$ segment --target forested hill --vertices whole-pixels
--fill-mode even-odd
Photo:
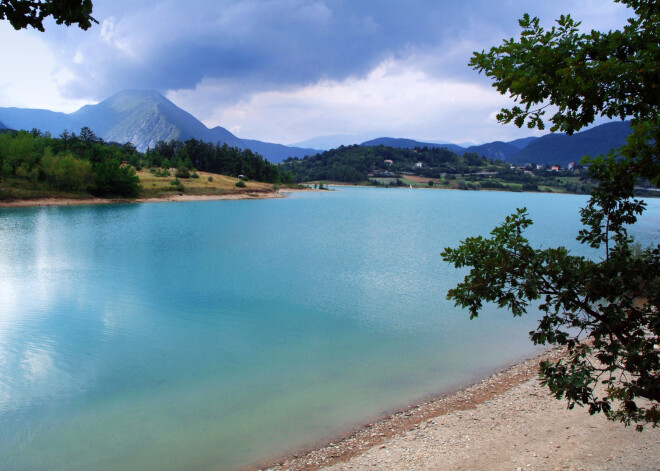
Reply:
[[[364,142],[360,145],[367,146],[383,146],[395,148],[405,148],[410,149],[426,147],[429,148],[444,148],[459,153],[463,152],[466,149],[456,144],[448,143],[432,143],[422,142],[410,139],[385,137],[382,137]]]
[[[495,167],[505,165],[502,163],[496,164],[474,153],[457,154],[444,148],[425,148],[415,149],[355,145],[341,147],[301,159],[291,157],[279,165],[281,171],[291,173],[296,182],[321,180],[356,183],[366,181],[370,174],[381,175],[408,173],[436,179],[443,173],[474,173],[486,170],[491,166]]]
[[[565,168],[570,162],[579,163],[582,157],[586,155],[595,156],[608,153],[610,149],[618,148],[625,144],[626,138],[630,132],[629,121],[615,121],[597,126],[570,136],[562,133],[553,133],[538,137],[528,137],[507,142],[499,141],[490,142],[465,148],[451,144],[442,144],[426,143],[408,139],[386,138],[380,138],[362,143],[363,146],[371,146],[384,145],[390,147],[412,149],[426,147],[443,147],[460,154],[466,152],[473,153],[492,159],[501,160],[519,165],[534,164],[560,165]]]
[[[572,135],[558,133],[545,135],[531,142],[507,160],[516,164],[523,165],[527,163],[541,163],[553,165],[558,164],[564,166],[571,162],[580,162],[581,158],[587,155],[594,157],[602,154],[606,154],[612,149],[618,148],[625,144],[626,139],[630,132],[629,121],[606,123]]]

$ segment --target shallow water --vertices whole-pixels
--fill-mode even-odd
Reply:
[[[535,222],[528,237],[543,246],[563,244],[582,251],[574,240],[579,222],[578,208],[587,200],[582,196],[511,193],[346,188],[333,192],[295,193],[282,200],[232,201],[0,209],[0,461],[5,470],[196,470],[236,468],[328,438],[390,410],[458,385],[535,352],[526,335],[535,325],[535,313],[518,320],[490,307],[474,322],[444,298],[464,274],[443,263],[439,252],[468,236],[487,233],[517,207],[526,206]],[[644,219],[636,228],[643,243],[660,239],[660,204],[653,199]]]

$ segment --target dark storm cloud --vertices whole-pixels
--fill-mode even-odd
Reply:
[[[495,2],[482,0],[463,2],[435,0],[329,0],[321,1],[285,0],[162,1],[146,0],[138,2],[120,0],[111,2],[95,1],[95,16],[102,23],[85,33],[72,29],[55,31],[50,37],[59,61],[76,76],[66,87],[66,95],[103,98],[119,90],[133,88],[165,90],[194,88],[204,79],[222,81],[226,86],[228,101],[257,91],[310,84],[323,79],[339,80],[351,76],[362,76],[386,58],[425,57],[427,73],[447,77],[475,76],[466,66],[471,47],[484,48],[503,37],[517,34],[516,19],[526,10],[550,19],[570,6],[570,2],[543,2],[521,1]]]

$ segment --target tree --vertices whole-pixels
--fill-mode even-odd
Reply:
[[[98,196],[110,196],[137,197],[141,188],[139,178],[132,167],[128,166],[122,167],[119,161],[113,160],[107,160],[94,165],[95,176],[93,185],[90,192]]]
[[[31,27],[44,32],[43,22],[47,17],[52,17],[58,25],[64,24],[68,27],[75,23],[83,30],[89,29],[93,23],[99,22],[91,16],[93,6],[91,0],[0,0],[0,20],[8,20],[15,30]]]
[[[591,176],[599,182],[581,215],[584,228],[578,232],[577,240],[601,251],[602,256],[597,261],[573,255],[565,248],[533,249],[522,234],[532,222],[523,207],[491,232],[491,238],[469,237],[457,248],[446,248],[441,256],[458,267],[472,267],[467,277],[446,295],[458,305],[469,309],[471,318],[478,316],[484,302],[493,302],[520,317],[538,299],[543,316],[530,338],[537,344],[559,345],[567,349],[564,359],[540,363],[540,379],[558,399],[566,398],[569,408],[587,405],[591,414],[602,412],[610,419],[636,425],[640,431],[646,423],[657,427],[660,420],[660,361],[658,348],[660,332],[660,245],[639,250],[626,230],[644,210],[646,204],[634,197],[634,184],[642,178],[658,187],[660,176],[659,148],[660,144],[660,47],[660,11],[655,0],[615,0],[632,8],[634,16],[621,31],[579,33],[579,24],[569,16],[562,16],[548,32],[541,27],[539,19],[525,15],[519,22],[523,30],[518,40],[508,39],[500,46],[473,55],[469,65],[493,79],[499,93],[509,94],[521,105],[500,111],[499,122],[544,129],[544,112],[553,109],[551,130],[573,133],[600,117],[631,119],[632,132],[625,146],[589,160]]]
[[[91,182],[93,174],[92,165],[89,161],[73,157],[70,153],[53,156],[51,147],[46,147],[43,155],[41,159],[41,165],[46,179],[53,184],[56,188],[71,191],[76,191],[85,190]]]

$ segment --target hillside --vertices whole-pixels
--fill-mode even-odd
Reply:
[[[52,197],[120,197],[157,196],[164,193],[217,194],[244,188],[255,190],[259,188],[272,188],[272,183],[289,183],[292,177],[250,150],[225,145],[219,146],[193,139],[182,142],[175,140],[158,142],[154,148],[140,154],[133,146],[121,146],[101,140],[91,132],[85,131],[79,135],[67,134],[60,137],[24,131],[2,133],[0,129],[0,167],[2,171],[2,184],[0,188],[0,200]],[[216,181],[217,175],[223,175],[223,179]],[[204,175],[200,172],[208,172],[216,175]],[[239,177],[250,181],[239,181]],[[222,182],[231,184],[222,186]]]
[[[531,137],[522,138],[511,141],[506,142],[518,149],[522,149],[535,140],[539,138],[535,136],[529,136]]]
[[[291,147],[254,140],[242,140],[221,126],[210,129],[192,115],[178,107],[158,92],[152,91],[131,90],[121,92],[95,105],[87,105],[72,113],[68,114],[46,110],[13,108],[0,108],[0,119],[8,128],[30,130],[35,128],[58,137],[65,129],[76,133],[83,127],[88,127],[105,141],[123,143],[131,142],[140,152],[154,147],[157,142],[175,140],[184,141],[191,138],[207,142],[224,144],[242,149],[249,149],[262,155],[272,162],[279,162],[290,156],[301,157],[318,152],[313,149]]]
[[[511,157],[518,153],[520,149],[512,144],[500,141],[493,142],[476,146],[471,146],[465,149],[464,152],[473,152],[490,159],[509,161]]]
[[[444,148],[454,152],[464,152],[464,148],[455,144],[447,143],[431,143],[418,141],[410,139],[385,137],[381,137],[372,140],[366,141],[361,144],[363,146],[383,146],[395,148],[404,148],[408,149],[421,148]]]
[[[317,153],[318,149],[307,148],[291,147],[280,144],[262,142],[262,141],[247,139],[241,139],[244,147],[264,156],[271,162],[276,163],[281,162],[290,157],[302,157],[308,155],[313,155]]]
[[[594,156],[607,153],[613,148],[617,148],[624,144],[626,138],[630,132],[629,122],[612,122],[597,126],[591,129],[570,136],[565,134],[549,134],[532,141],[509,159],[511,163],[522,165],[529,163],[558,164],[565,167],[569,162],[579,162],[582,157],[586,155]]]
[[[524,165],[528,163],[553,165],[558,164],[565,168],[569,162],[579,162],[583,156],[589,155],[593,156],[609,152],[613,148],[617,148],[624,144],[626,138],[630,131],[628,122],[613,122],[603,124],[571,136],[559,133],[546,135],[541,137],[530,137],[518,139],[508,142],[496,141],[466,148],[453,144],[439,144],[429,143],[408,139],[401,139],[386,137],[376,139],[362,143],[363,146],[376,146],[381,145],[390,147],[411,149],[418,148],[445,148],[460,154],[466,152],[474,153],[490,159],[500,160],[519,165]]]
[[[296,182],[323,180],[358,183],[366,181],[371,176],[390,178],[395,175],[412,174],[427,178],[436,178],[445,173],[455,174],[481,172],[492,163],[472,153],[457,154],[447,149],[438,147],[415,150],[399,147],[353,145],[331,150],[301,159],[288,159],[279,165],[280,171],[291,173]]]
[[[69,115],[63,113],[40,109],[27,109],[11,107],[12,108],[0,108],[0,119],[7,128],[19,130],[31,130],[34,128],[50,132],[54,135],[58,135],[66,129],[69,129],[71,125],[69,119]]]

